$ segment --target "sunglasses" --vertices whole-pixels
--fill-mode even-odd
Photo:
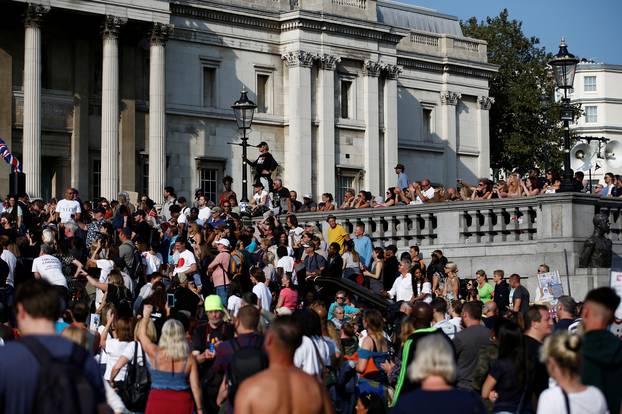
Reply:
[[[336,297],[337,300],[345,300],[345,297]]]

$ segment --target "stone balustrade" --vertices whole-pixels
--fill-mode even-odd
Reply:
[[[554,270],[558,270],[571,289],[572,294],[580,298],[591,288],[603,283],[604,279],[590,276],[590,272],[578,268],[578,259],[584,242],[593,232],[592,217],[598,212],[608,214],[611,225],[610,237],[613,241],[614,253],[622,254],[622,199],[604,199],[591,195],[576,193],[562,193],[512,199],[436,203],[423,205],[335,211],[336,220],[352,233],[357,222],[365,223],[366,232],[378,246],[396,245],[400,251],[405,251],[410,245],[419,245],[425,259],[429,261],[430,253],[436,249],[442,250],[449,259],[457,262],[462,277],[474,277],[475,270],[484,269],[490,276],[495,269],[504,269],[506,274],[517,273],[528,278],[526,284],[533,293],[536,281],[534,275],[539,264],[546,263]],[[325,222],[327,213],[297,213],[299,223],[314,223],[326,234],[328,226]]]
[[[444,34],[440,34],[415,30],[411,30],[409,38],[404,38],[400,44],[400,49],[403,50],[417,52],[423,52],[441,57],[447,57],[460,58],[486,62],[487,46],[486,42],[477,39],[469,38],[460,38],[452,35]]]

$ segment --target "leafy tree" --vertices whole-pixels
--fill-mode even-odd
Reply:
[[[538,37],[526,37],[522,29],[522,22],[509,19],[507,9],[503,9],[497,17],[487,17],[485,21],[478,22],[475,16],[461,23],[463,32],[467,36],[488,41],[488,61],[499,66],[498,71],[490,81],[490,94],[495,100],[490,112],[490,133],[491,165],[493,169],[511,170],[518,168],[524,170],[536,167],[543,168],[558,168],[562,165],[563,155],[561,144],[562,131],[559,121],[559,108],[554,102],[554,80],[547,70],[547,62],[551,57],[539,43]]]

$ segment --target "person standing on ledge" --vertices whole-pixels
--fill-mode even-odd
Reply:
[[[247,159],[248,164],[255,170],[255,182],[261,182],[270,193],[273,189],[273,185],[271,175],[274,170],[278,167],[278,164],[272,155],[269,151],[269,145],[262,140],[257,147],[260,153],[255,162],[250,161]]]

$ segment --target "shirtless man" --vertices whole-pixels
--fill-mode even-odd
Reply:
[[[314,377],[305,373],[294,366],[293,359],[295,351],[302,343],[302,332],[291,316],[284,316],[275,319],[267,333],[264,345],[270,362],[269,368],[244,381],[237,392],[234,405],[236,414],[258,413],[285,414],[312,414],[321,413],[332,414],[334,411],[327,393],[323,385]],[[299,392],[305,390],[304,394]]]

